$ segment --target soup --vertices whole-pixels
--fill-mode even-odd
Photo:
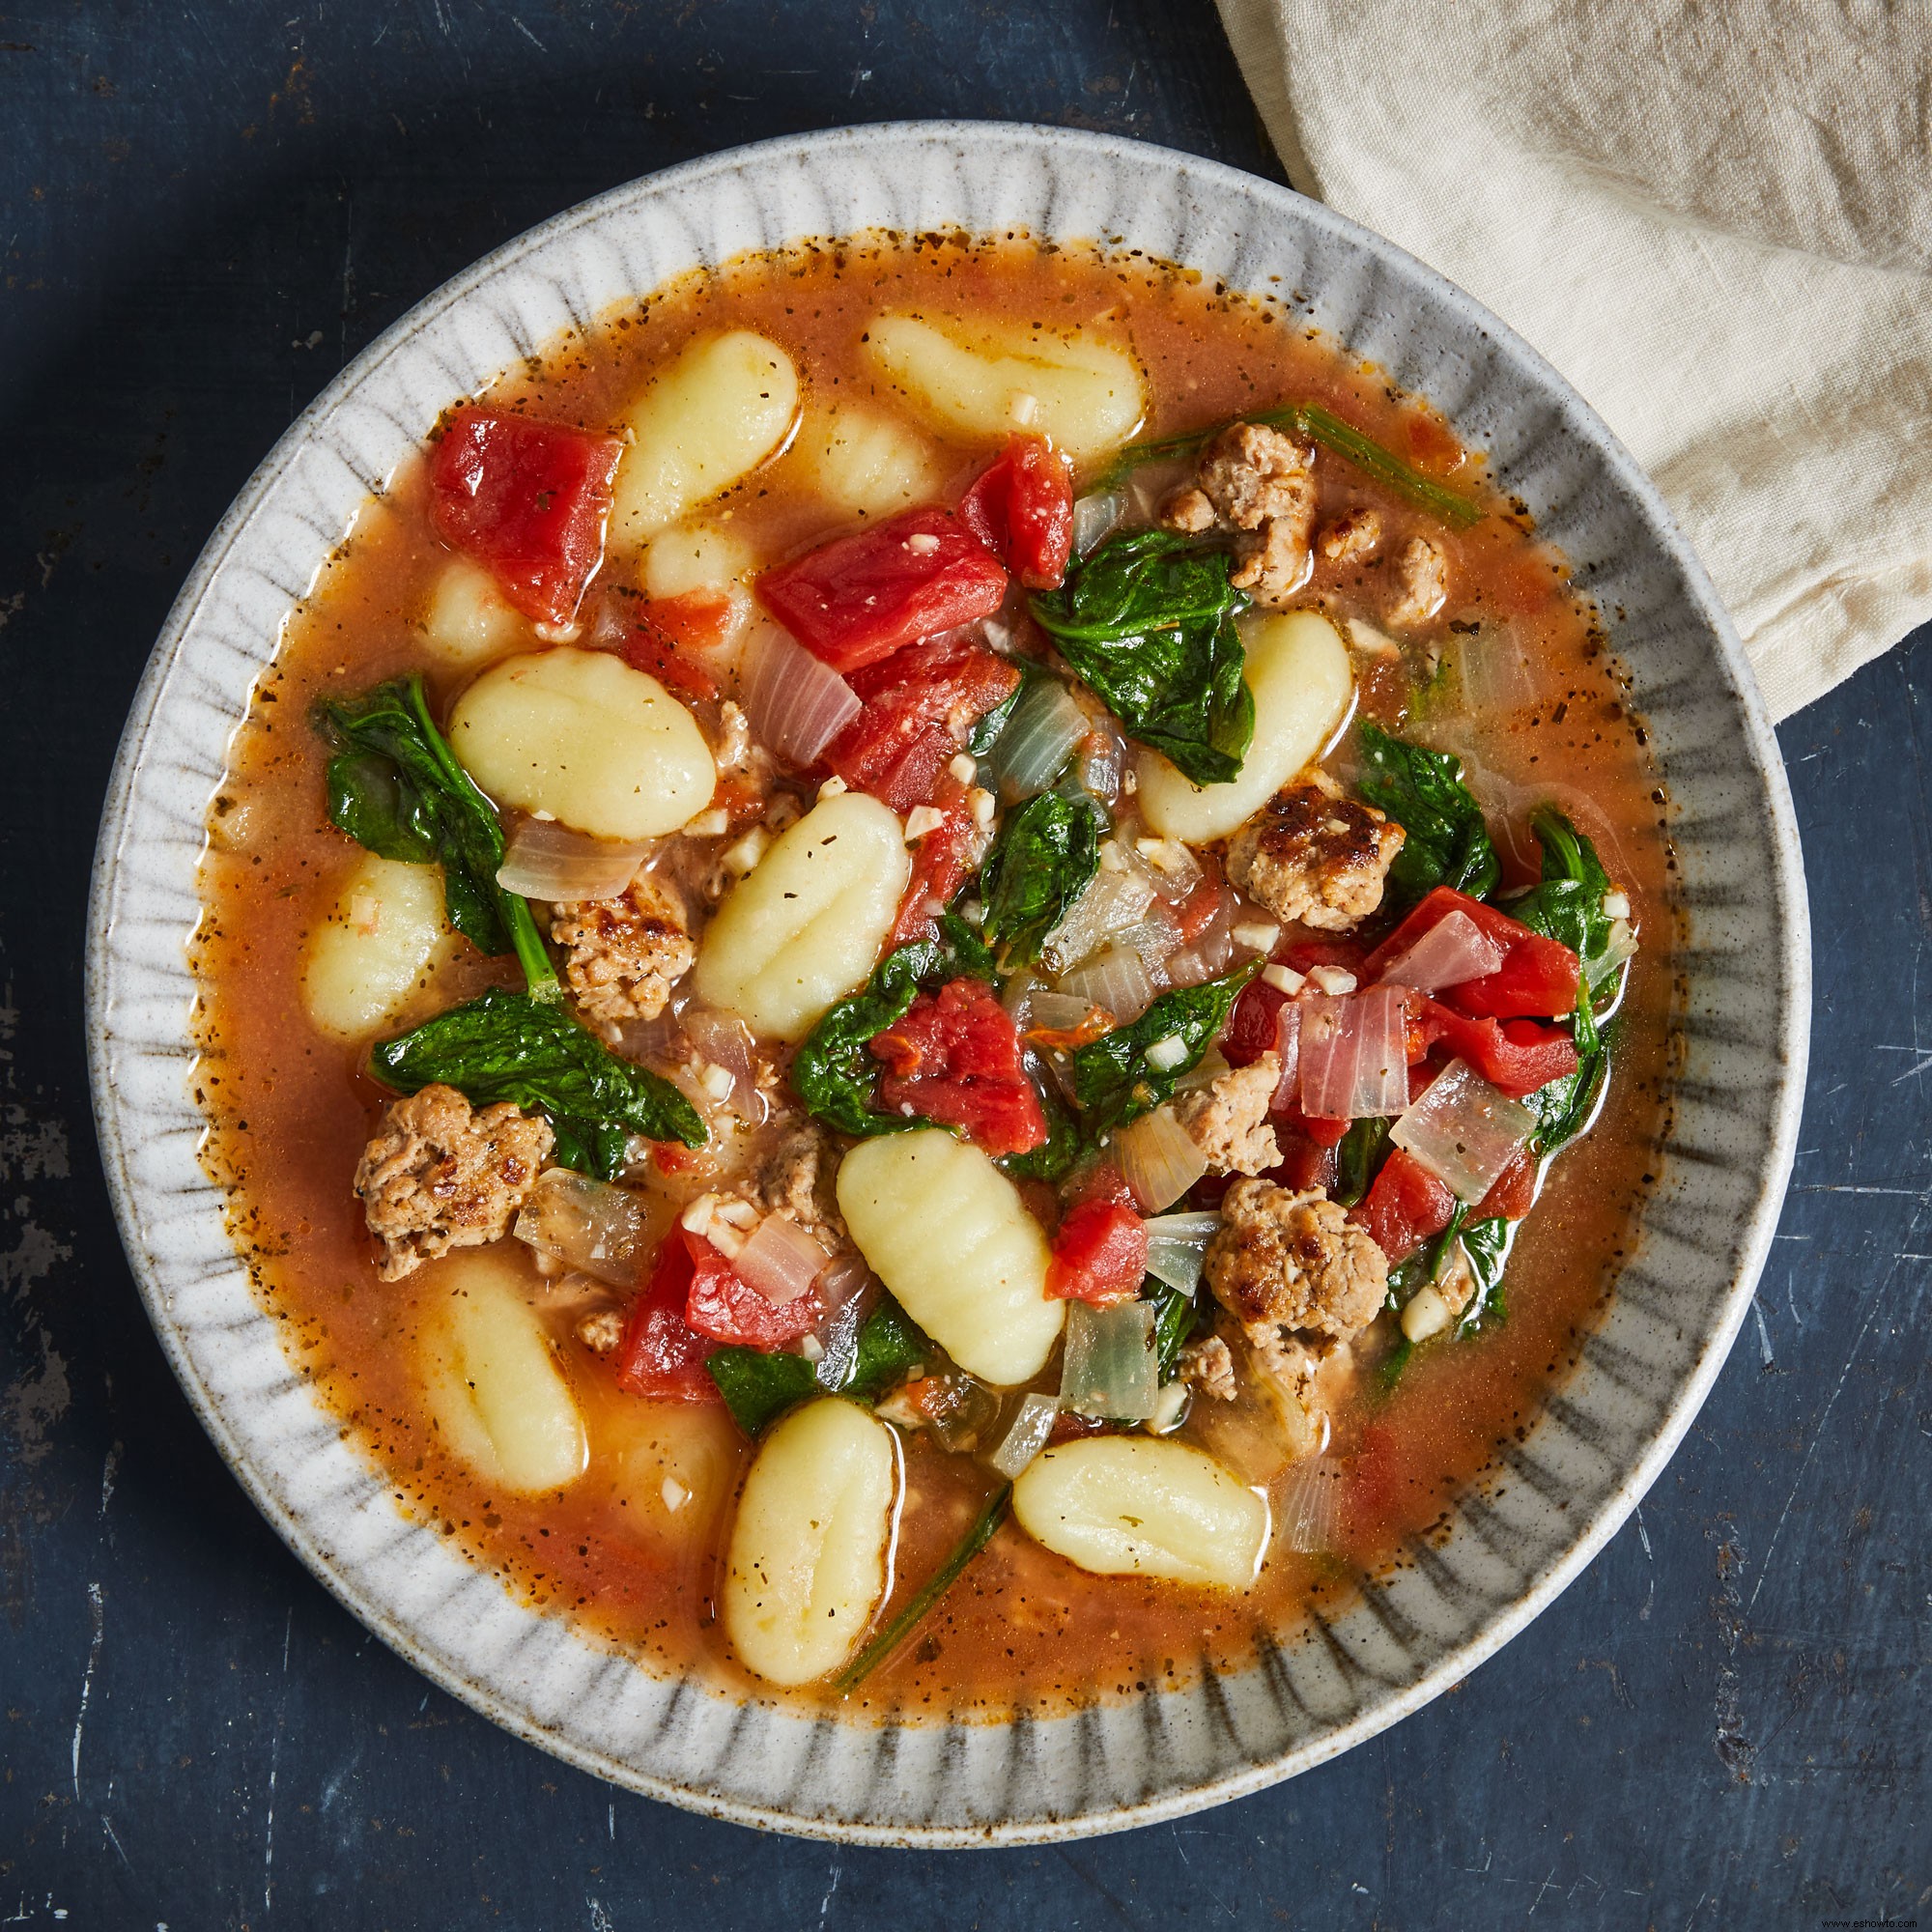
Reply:
[[[1662,792],[1601,628],[1555,556],[1438,417],[1305,324],[1287,298],[1244,298],[1141,257],[1022,241],[883,237],[753,257],[680,282],[555,345],[450,412],[332,556],[258,685],[209,819],[195,1085],[236,1236],[302,1368],[413,1516],[436,1524],[512,1589],[652,1666],[854,1712],[1047,1709],[1224,1668],[1443,1522],[1449,1502],[1533,1416],[1605,1305],[1659,1134],[1671,1009],[1670,858]]]

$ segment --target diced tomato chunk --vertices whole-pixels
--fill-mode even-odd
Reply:
[[[1402,1148],[1394,1148],[1388,1155],[1365,1198],[1348,1215],[1350,1222],[1361,1227],[1377,1241],[1392,1264],[1401,1263],[1450,1223],[1457,1199],[1444,1183]]]
[[[1228,897],[1223,882],[1210,863],[1204,875],[1186,898],[1172,910],[1183,944],[1190,944],[1201,936],[1221,911]]]
[[[615,470],[624,446],[613,438],[513,414],[468,409],[452,416],[431,459],[431,518],[441,538],[490,570],[510,603],[536,622],[564,627],[573,621],[586,584],[602,561]]]
[[[980,862],[981,833],[965,802],[966,786],[949,774],[941,772],[930,795],[933,808],[942,813],[942,821],[915,843],[911,874],[888,944],[892,948],[933,938],[937,932],[937,914],[945,909]]]
[[[943,508],[919,508],[827,545],[762,574],[755,587],[760,601],[809,649],[841,674],[887,658],[905,645],[993,613],[1005,600],[1009,582],[1006,570],[988,548]]]
[[[654,677],[674,693],[701,700],[718,696],[718,683],[709,669],[690,653],[695,649],[713,648],[723,638],[722,624],[714,621],[713,605],[717,612],[728,617],[729,606],[724,600],[696,595],[645,603],[637,611],[620,650],[630,666]]]
[[[1291,1125],[1277,1119],[1273,1124],[1281,1155],[1278,1165],[1262,1177],[1297,1192],[1317,1188],[1331,1192],[1339,1179],[1339,1163],[1336,1146],[1322,1144],[1300,1126]]]
[[[1231,1065],[1238,1068],[1249,1065],[1276,1046],[1279,1009],[1286,1004],[1286,994],[1258,979],[1251,980],[1238,997],[1217,1045]]]
[[[1503,963],[1494,973],[1444,989],[1441,999],[1472,1017],[1563,1017],[1573,1012],[1577,1005],[1579,968],[1577,954],[1568,947],[1536,932],[1495,908],[1443,886],[1430,892],[1363,963],[1363,979],[1373,980],[1450,912],[1462,911],[1506,951]]]
[[[960,520],[983,544],[1000,555],[1024,586],[1037,591],[1062,584],[1070,559],[1073,531],[1073,504],[1071,466],[1043,437],[1014,436],[1002,453],[967,491],[960,504]]]
[[[1366,984],[1370,977],[1365,964],[1364,950],[1359,941],[1346,937],[1327,938],[1296,937],[1278,944],[1270,958],[1303,976],[1318,966],[1336,967],[1355,975]]]
[[[1022,1062],[1022,1042],[1013,1022],[984,980],[963,977],[948,982],[937,994],[921,994],[901,1021],[871,1038],[868,1051],[885,1065],[878,1095],[884,1108],[913,1113],[941,1124],[958,1127],[987,1152],[996,1156],[1028,1151],[1046,1142],[1048,1130],[1040,1101]]]
[[[1060,1194],[1063,1209],[1067,1210],[1091,1203],[1108,1204],[1130,1209],[1136,1205],[1133,1193],[1117,1165],[1110,1160],[1094,1160],[1079,1169],[1062,1183]]]
[[[1411,1002],[1412,1021],[1408,1043],[1412,1053],[1419,1038],[1424,1054],[1440,1047],[1464,1061],[1494,1087],[1514,1098],[1521,1098],[1552,1081],[1577,1072],[1578,1061],[1572,1036],[1563,1029],[1524,1019],[1469,1018],[1435,1000],[1417,995]]]
[[[850,787],[868,791],[901,813],[930,799],[938,772],[956,754],[975,722],[1010,696],[1020,683],[1020,668],[982,645],[954,636],[911,645],[882,663],[859,668],[848,682],[866,708],[830,743],[824,760]]]
[[[1469,1217],[1473,1221],[1497,1218],[1512,1221],[1523,1219],[1534,1205],[1536,1196],[1537,1163],[1525,1148],[1515,1156]]]
[[[691,1328],[719,1342],[771,1351],[798,1339],[815,1325],[823,1312],[816,1293],[810,1288],[783,1304],[775,1304],[736,1275],[727,1258],[708,1241],[686,1231],[679,1231],[690,1252],[693,1269],[685,1312]]]
[[[651,1277],[632,1308],[623,1339],[614,1357],[617,1387],[632,1395],[690,1403],[719,1403],[723,1397],[703,1365],[717,1345],[714,1340],[694,1330],[685,1313],[696,1273],[692,1254],[680,1231],[673,1231],[661,1247]]]
[[[1098,1307],[1134,1299],[1145,1280],[1149,1239],[1144,1221],[1130,1208],[1111,1202],[1092,1200],[1070,1209],[1055,1237],[1046,1279],[1046,1293],[1050,1297],[1082,1300]]]

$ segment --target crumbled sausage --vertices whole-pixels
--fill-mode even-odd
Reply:
[[[1318,542],[1318,548],[1324,560],[1339,565],[1372,554],[1381,542],[1382,528],[1379,513],[1371,506],[1361,505],[1347,511],[1324,528]]]
[[[1159,520],[1166,528],[1197,535],[1218,526],[1236,532],[1236,565],[1229,581],[1238,587],[1252,590],[1261,604],[1279,609],[1307,582],[1313,563],[1311,545],[1316,510],[1314,450],[1278,430],[1251,423],[1232,423],[1202,449],[1195,480],[1172,493],[1161,507]]]
[[[1417,628],[1430,622],[1442,609],[1447,597],[1447,563],[1441,550],[1429,539],[1418,535],[1411,538],[1397,558],[1398,598],[1388,611],[1388,621],[1399,628]]]
[[[1233,1401],[1237,1393],[1233,1354],[1226,1341],[1218,1335],[1208,1335],[1190,1343],[1182,1350],[1177,1364],[1178,1378],[1204,1395],[1220,1401]]]
[[[1281,1056],[1270,1050],[1246,1066],[1227,1068],[1205,1087],[1193,1089],[1179,1096],[1174,1104],[1175,1118],[1208,1161],[1210,1171],[1257,1176],[1278,1164],[1282,1154],[1268,1120],[1269,1105],[1281,1076]]]
[[[613,1307],[605,1307],[584,1315],[577,1321],[575,1332],[582,1346],[599,1356],[607,1356],[614,1352],[621,1343],[627,1326],[627,1317],[623,1310]]]
[[[756,1177],[754,1201],[764,1211],[781,1213],[806,1229],[841,1229],[832,1186],[837,1165],[828,1137],[817,1125],[802,1122],[787,1130],[761,1164]]]
[[[1251,1337],[1273,1326],[1305,1331],[1347,1340],[1373,1320],[1383,1303],[1387,1281],[1387,1258],[1372,1237],[1348,1222],[1344,1209],[1318,1190],[1295,1192],[1263,1179],[1236,1181],[1222,1201],[1222,1224],[1208,1242],[1205,1272],[1212,1292]]]
[[[1228,879],[1281,919],[1327,930],[1348,930],[1375,912],[1381,902],[1387,871],[1405,841],[1405,830],[1373,807],[1345,797],[1326,776],[1312,770],[1278,793],[1232,840],[1225,863]]]
[[[480,1245],[501,1238],[533,1187],[555,1140],[550,1123],[503,1101],[476,1111],[455,1088],[434,1084],[391,1104],[358,1162],[353,1189],[363,1201],[368,1227],[385,1248],[378,1268],[383,1279],[395,1282],[454,1248]]]
[[[552,914],[552,938],[569,951],[563,970],[569,990],[582,1015],[595,1025],[615,1025],[653,1018],[664,1009],[675,982],[692,967],[696,954],[683,905],[671,888],[652,874],[639,874],[621,897],[557,905]]]

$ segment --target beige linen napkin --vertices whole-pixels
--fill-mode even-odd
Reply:
[[[1662,489],[1734,616],[1775,718],[1796,711],[1932,615],[1932,6],[1913,0],[1216,0],[1237,58],[1293,183],[1401,244],[1470,291],[1541,350],[1606,419]]]

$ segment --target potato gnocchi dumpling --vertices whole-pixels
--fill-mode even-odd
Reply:
[[[1026,1382],[1044,1367],[1065,1326],[1065,1303],[1044,1293],[1051,1248],[1015,1187],[980,1149],[943,1131],[926,1129],[878,1136],[852,1149],[839,1167],[837,1187],[839,1209],[861,1252],[918,1324],[966,1371],[998,1387]]]
[[[468,772],[495,801],[556,820],[581,833],[619,842],[636,842],[672,832],[709,805],[717,778],[713,756],[691,713],[655,679],[608,653],[560,647],[505,661],[487,670],[460,698],[450,719],[448,741]]]
[[[1076,463],[1093,461],[1132,437],[1146,412],[1145,386],[1139,367],[1129,351],[1091,331],[1057,332],[1038,327],[939,323],[915,315],[887,315],[872,322],[867,334],[870,355],[886,376],[946,430],[991,441],[1021,429],[1048,437]]]
[[[1352,673],[1347,648],[1331,622],[1313,611],[1294,611],[1278,614],[1250,615],[1240,621],[1246,657],[1244,676],[1255,701],[1255,735],[1237,779],[1197,787],[1161,754],[1142,746],[1136,753],[1139,807],[1150,827],[1162,837],[1199,843],[1231,836],[1294,776],[1317,758],[1345,720],[1352,693]]]
[[[1173,1440],[1136,1435],[1110,1435],[1065,1443],[1044,1452],[1015,1482],[1013,1496],[1014,1517],[1037,1542],[1088,1571],[1103,1575],[1139,1575],[1185,1583],[1241,1588],[1255,1581],[1268,1540],[1270,1516],[1267,1502],[1203,1451]]]
[[[866,983],[893,923],[911,870],[900,819],[882,803],[854,791],[827,798],[781,836],[753,869],[727,894],[702,939],[693,982],[701,999],[738,1013],[753,1030],[793,1042],[801,1038],[834,1002]]]
[[[448,936],[441,874],[437,867],[397,862],[368,852],[350,868],[323,923],[312,935],[304,961],[303,999],[310,1017],[320,1030],[346,1039],[365,1038],[384,1028],[433,972]]]
[[[599,1462],[608,1454],[613,1466],[613,1486],[624,1500],[626,1521],[651,1537],[684,1545],[699,1544],[712,1531],[728,1501],[736,1480],[743,1438],[724,1409],[705,1406],[630,1401],[609,1406],[597,1424]]]
[[[424,1325],[419,1348],[419,1373],[446,1446],[488,1482],[526,1495],[556,1490],[576,1481],[585,1469],[589,1443],[578,1404],[560,1369],[548,1331],[526,1297],[529,1276],[515,1252],[499,1248],[447,1259],[424,1279],[428,1292],[446,1300]]]
[[[753,331],[736,329],[693,344],[641,396],[625,418],[635,440],[618,467],[611,526],[613,543],[635,544],[712,498],[781,449],[798,417],[799,383],[795,366],[784,349]]]
[[[422,629],[423,643],[440,661],[455,668],[474,668],[533,641],[529,623],[501,593],[490,572],[461,556],[446,564],[431,589]]]
[[[843,405],[824,412],[808,413],[795,453],[812,486],[830,504],[862,518],[880,518],[935,498],[942,479],[934,446],[904,421],[883,412]]]
[[[810,1403],[782,1419],[766,1437],[746,1479],[727,1552],[723,1610],[726,1632],[745,1666],[770,1682],[790,1686],[811,1682],[838,1668],[851,1655],[886,1590],[898,1485],[898,1457],[891,1430],[850,1403],[830,1396]]]
[[[642,586],[651,599],[670,599],[696,593],[728,594],[740,590],[755,562],[750,546],[732,530],[721,525],[698,522],[681,524],[653,536],[644,553]]]

